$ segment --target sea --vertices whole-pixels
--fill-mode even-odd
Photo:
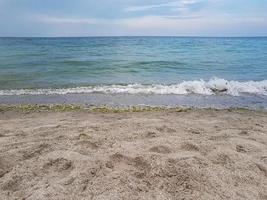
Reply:
[[[89,37],[35,38],[0,38],[0,104],[77,104],[89,106],[150,106],[227,108],[238,107],[256,109],[267,109],[267,37],[174,37]]]

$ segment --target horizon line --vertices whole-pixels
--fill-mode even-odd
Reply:
[[[119,37],[170,37],[191,38],[189,37],[194,38],[262,38],[267,37],[267,35],[263,35],[247,36],[202,36],[198,35],[194,36],[187,36],[169,35],[109,35],[111,36],[107,35],[99,36],[95,35],[97,36],[0,36],[0,38],[98,38]]]

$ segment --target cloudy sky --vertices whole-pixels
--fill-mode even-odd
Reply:
[[[97,36],[146,35],[153,36],[157,35],[190,36],[267,36],[267,0],[168,0],[68,0],[0,0],[0,36]]]

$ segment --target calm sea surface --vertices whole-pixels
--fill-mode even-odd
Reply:
[[[17,100],[29,96],[33,99],[41,96],[44,101],[54,95],[67,97],[78,95],[82,103],[91,102],[89,97],[106,96],[115,95],[114,99],[120,97],[121,103],[131,95],[130,99],[143,97],[153,99],[172,98],[162,104],[175,104],[175,99],[188,98],[187,96],[209,99],[214,102],[229,98],[242,100],[252,98],[258,102],[260,101],[259,106],[265,106],[267,93],[267,38],[222,38],[166,37],[90,37],[88,38],[0,38],[0,103],[17,102]],[[97,98],[101,102],[101,97]],[[142,99],[137,102],[142,103]]]

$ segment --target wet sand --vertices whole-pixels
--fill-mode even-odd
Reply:
[[[80,199],[199,199],[207,200],[212,199],[245,199],[254,200],[267,199],[267,113],[259,111],[238,110],[230,110],[195,109],[182,112],[168,111],[109,113],[78,111],[64,112],[46,111],[25,113],[18,111],[0,111],[0,199],[38,200],[45,199],[59,199],[63,200]]]

